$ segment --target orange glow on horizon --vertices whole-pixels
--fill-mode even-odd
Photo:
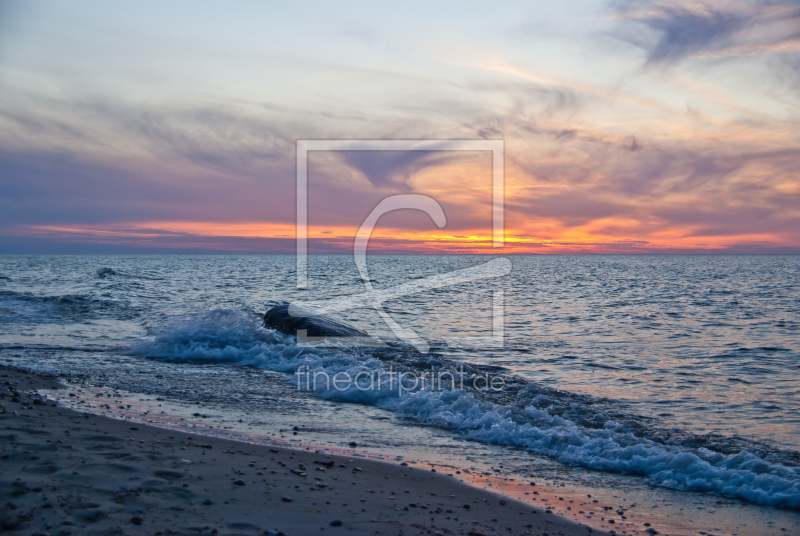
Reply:
[[[694,236],[695,229],[689,226],[677,228],[645,230],[639,223],[616,218],[607,218],[583,226],[565,227],[555,221],[539,221],[530,226],[547,232],[530,229],[506,229],[504,248],[493,248],[491,231],[484,230],[464,230],[458,232],[434,229],[422,232],[401,229],[379,228],[374,231],[369,245],[372,253],[393,252],[456,254],[529,254],[630,253],[638,251],[652,252],[722,250],[735,243],[767,243],[792,246],[797,237],[755,233],[732,236]],[[187,244],[193,245],[192,238],[219,238],[206,246],[222,251],[233,249],[230,244],[237,239],[284,239],[289,249],[294,249],[295,224],[272,222],[250,222],[228,223],[206,222],[133,222],[100,227],[85,225],[19,227],[12,233],[17,236],[46,236],[77,242],[124,244],[151,239],[188,239]],[[356,229],[349,227],[308,226],[308,235],[312,253],[316,245],[324,245],[338,253],[351,253]],[[182,247],[180,243],[169,242],[169,247]]]

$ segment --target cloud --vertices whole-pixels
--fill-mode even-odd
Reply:
[[[691,0],[667,1],[652,0],[641,2],[626,2],[617,8],[616,17],[629,23],[617,34],[622,39],[645,50],[647,54],[646,65],[652,66],[673,64],[686,58],[695,57],[719,58],[766,54],[800,49],[800,9],[795,2],[784,3],[766,2],[701,2]]]
[[[45,236],[32,236],[28,234],[11,235],[4,233],[0,235],[0,250],[5,254],[146,254],[172,253],[193,254],[241,254],[295,254],[295,240],[291,238],[283,238],[224,237],[172,236],[128,238],[59,234],[53,234]]]
[[[798,245],[800,224],[800,190],[797,186],[796,162],[800,155],[799,149],[738,151],[726,145],[694,147],[687,143],[646,140],[638,151],[630,151],[630,145],[615,145],[599,140],[579,139],[561,149],[546,160],[533,158],[516,162],[531,178],[527,187],[509,190],[506,219],[509,227],[542,237],[579,235],[596,240],[618,237],[634,237],[650,240],[656,248],[668,237],[678,243],[690,244],[700,238],[712,237],[729,241],[770,236],[778,243]]]
[[[784,85],[795,91],[800,87],[800,53],[793,54],[786,54],[779,58],[777,66],[777,73],[779,78]]]
[[[292,251],[290,232],[271,233],[275,243],[248,236],[200,236],[149,227],[145,233],[136,231],[135,223],[174,221],[199,222],[221,229],[223,222],[294,222],[295,192],[294,144],[297,139],[366,139],[373,138],[448,139],[505,138],[508,236],[546,236],[578,251],[582,245],[592,251],[656,251],[664,248],[660,237],[667,234],[690,248],[723,236],[727,243],[800,243],[794,228],[798,227],[797,205],[796,139],[761,116],[713,122],[697,117],[674,116],[667,107],[617,111],[628,95],[607,89],[619,99],[606,98],[606,93],[520,79],[519,69],[498,77],[491,70],[478,82],[461,84],[457,93],[437,94],[415,107],[367,111],[358,119],[333,105],[322,115],[260,103],[215,99],[209,101],[134,105],[118,100],[37,98],[33,90],[23,97],[0,91],[0,238],[0,251],[28,251],[24,237],[5,232],[18,226],[85,224],[99,230],[117,226],[115,236],[75,234],[28,235],[30,248],[36,243],[47,251],[168,251]],[[386,193],[439,191],[430,194],[442,202],[448,219],[449,246],[430,238],[433,227],[426,215],[411,211],[382,217],[379,230],[396,233],[375,242],[380,251],[469,251],[491,227],[490,204],[478,200],[480,173],[492,167],[479,159],[461,161],[447,153],[353,151],[309,160],[309,223],[330,229],[356,228]],[[314,251],[347,253],[353,241],[339,233],[314,239]],[[698,42],[669,59],[720,51],[726,39],[741,40],[743,28],[702,47]],[[677,39],[664,29],[667,49]],[[787,73],[797,72],[797,65],[787,59]],[[579,233],[586,242],[571,241]]]
[[[294,178],[291,172],[279,177],[277,168],[272,171],[271,184],[267,185],[256,177],[235,177],[236,182],[216,174],[182,176],[178,172],[167,177],[163,168],[156,171],[110,166],[69,154],[43,152],[15,154],[0,153],[0,226],[15,224],[99,223],[153,220],[234,221],[243,219],[258,220],[291,220],[294,216],[293,208],[278,200],[282,197],[289,197],[294,187]]]
[[[619,216],[626,213],[625,204],[605,199],[595,191],[589,191],[576,188],[566,191],[529,198],[524,204],[515,204],[511,206],[522,209],[525,213],[535,216],[556,220],[568,227],[583,225],[594,220],[601,219],[611,216]]]
[[[295,222],[295,139],[353,137],[334,132],[326,135],[300,121],[276,120],[275,115],[251,114],[234,106],[166,106],[143,108],[104,101],[69,102],[26,96],[26,100],[10,103],[0,98],[0,124],[12,127],[0,130],[0,228],[16,225],[83,224],[97,225],[149,221],[239,222],[244,221]],[[351,151],[328,155],[338,164],[328,169],[315,167],[310,159],[310,205],[312,224],[357,226],[386,194],[412,190],[407,181],[423,170],[449,168],[464,156],[459,152],[371,152]],[[448,230],[475,228],[475,207],[464,203],[445,201],[446,191],[441,197],[448,215]],[[383,218],[380,224],[429,230],[431,223],[412,212]],[[342,179],[355,170],[372,182],[353,183]],[[492,167],[488,164],[480,167],[487,173]],[[418,132],[429,127],[421,121]]]
[[[336,151],[346,164],[362,172],[373,185],[379,188],[391,187],[409,190],[406,182],[413,173],[437,160],[441,160],[441,156],[429,151]]]

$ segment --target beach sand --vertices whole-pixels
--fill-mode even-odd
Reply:
[[[398,464],[257,445],[193,435],[68,410],[37,395],[37,389],[58,389],[57,380],[0,367],[0,517],[0,533],[61,535],[184,534],[190,535],[231,534],[315,534],[494,535],[499,534],[566,535],[608,535],[530,505],[464,484],[447,475]]]

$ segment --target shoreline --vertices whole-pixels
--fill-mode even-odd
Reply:
[[[613,533],[591,528],[538,507],[464,483],[441,472],[363,458],[260,445],[182,432],[70,410],[36,394],[40,389],[54,390],[62,387],[56,379],[0,365],[3,398],[0,402],[0,462],[2,486],[1,528],[21,534],[209,534],[307,534],[332,531],[342,534],[463,534],[472,536],[497,534],[604,535]]]
[[[111,387],[105,380],[88,382],[54,373],[64,384],[64,390],[41,391],[64,406],[74,410],[135,423],[148,424],[185,435],[205,435],[251,444],[302,449],[360,459],[370,459],[386,463],[406,463],[426,471],[434,469],[473,487],[485,489],[536,507],[546,508],[561,516],[597,530],[641,535],[650,528],[670,536],[694,536],[703,532],[717,536],[780,536],[800,529],[800,517],[797,512],[754,504],[710,494],[655,487],[636,476],[584,470],[519,450],[477,442],[465,442],[443,429],[421,426],[411,426],[370,406],[326,402],[321,398],[297,397],[281,374],[247,369],[247,376],[255,375],[258,385],[273,384],[268,391],[270,403],[255,407],[245,404],[239,410],[212,401]],[[208,372],[199,370],[200,377]]]

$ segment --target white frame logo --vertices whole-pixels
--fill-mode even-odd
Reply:
[[[503,258],[496,258],[478,266],[437,275],[388,288],[375,289],[367,271],[366,254],[369,238],[381,215],[400,208],[425,211],[439,228],[445,227],[446,219],[440,204],[431,197],[417,194],[387,196],[376,206],[361,226],[356,236],[354,247],[355,262],[366,289],[364,293],[321,300],[290,303],[289,312],[292,316],[313,316],[366,307],[374,308],[397,337],[423,353],[429,352],[429,344],[412,330],[398,325],[383,308],[383,302],[424,291],[467,282],[507,275],[511,269],[510,260]],[[296,231],[297,289],[308,289],[308,151],[492,151],[492,243],[494,248],[503,248],[504,241],[504,142],[500,140],[297,140],[297,216]],[[450,337],[444,339],[449,347],[466,347],[499,348],[503,347],[504,317],[503,289],[493,289],[492,335],[488,337]],[[330,337],[313,340],[298,330],[298,346],[340,345],[353,344],[362,346],[371,344],[363,338]],[[372,344],[380,344],[376,339]]]

